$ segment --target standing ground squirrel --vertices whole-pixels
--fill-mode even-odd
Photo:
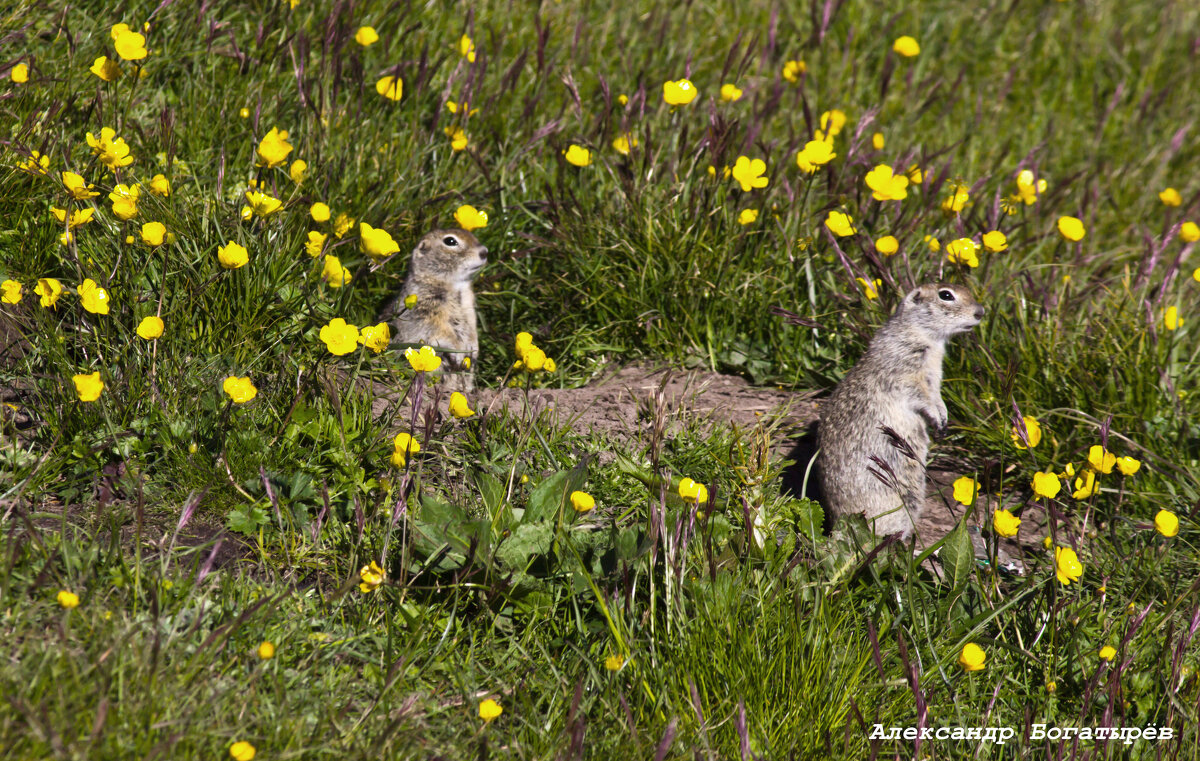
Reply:
[[[981,321],[985,310],[964,287],[946,284],[924,284],[909,293],[889,320],[875,333],[864,356],[851,369],[822,406],[820,416],[818,469],[827,509],[834,518],[848,513],[863,513],[880,537],[900,531],[905,539],[911,534],[925,501],[925,465],[929,442],[926,420],[940,431],[947,426],[947,410],[941,396],[942,364],[947,342],[955,334],[968,332]]]
[[[439,352],[447,368],[442,379],[449,390],[473,391],[473,365],[478,355],[478,336],[474,294],[471,285],[473,278],[486,263],[488,251],[471,232],[460,229],[433,230],[422,238],[412,253],[408,276],[400,294],[381,311],[380,318],[392,325],[392,345],[429,345]]]

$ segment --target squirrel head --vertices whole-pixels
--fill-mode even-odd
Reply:
[[[460,229],[439,229],[426,233],[412,253],[410,272],[422,276],[430,276],[457,283],[469,283],[487,262],[488,249],[470,232]]]
[[[967,288],[959,285],[943,283],[928,283],[920,286],[908,293],[892,319],[899,319],[912,326],[925,331],[934,339],[944,341],[956,334],[968,332],[981,322],[985,310]]]

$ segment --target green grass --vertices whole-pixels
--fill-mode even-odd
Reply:
[[[0,359],[0,382],[39,424],[0,427],[0,634],[13,653],[0,663],[0,748],[8,758],[224,757],[237,739],[254,743],[261,758],[500,757],[855,758],[913,753],[911,743],[870,743],[871,726],[1015,727],[1010,745],[924,741],[921,756],[1041,757],[1047,743],[1027,740],[1028,726],[1171,726],[1182,742],[1080,747],[1094,757],[1196,756],[1199,452],[1196,253],[1177,237],[1181,221],[1198,219],[1194,35],[1200,10],[1186,3],[925,3],[895,13],[874,2],[782,7],[756,2],[610,10],[586,4],[337,5],[100,3],[70,7],[26,1],[0,19],[9,54],[0,66],[0,278],[22,283],[24,300],[0,306],[5,332],[28,343]],[[1016,511],[1035,501],[1054,508],[1056,542],[1079,551],[1083,580],[1059,585],[1050,553],[1034,554],[1026,577],[997,577],[957,557],[966,536],[952,533],[940,551],[953,583],[940,585],[901,547],[871,556],[812,530],[810,508],[779,493],[780,457],[761,451],[761,431],[709,431],[694,423],[646,450],[515,410],[459,422],[429,408],[400,352],[330,355],[318,333],[334,317],[364,327],[402,282],[410,246],[463,203],[487,210],[491,262],[478,279],[481,386],[507,382],[517,332],[528,331],[559,367],[535,384],[580,387],[607,365],[647,357],[799,389],[832,388],[909,286],[936,278],[967,284],[989,308],[985,322],[948,352],[944,391],[954,430],[936,449]],[[1136,475],[1103,474],[1095,496],[1035,498],[1032,474],[1078,469],[1105,436],[1110,450],[1142,461]],[[110,26],[151,21],[142,76],[103,83],[87,69],[98,55],[114,56]],[[304,249],[317,200],[357,222],[325,243],[353,278],[333,289]],[[830,164],[807,176],[794,160],[831,108],[849,116]],[[878,164],[925,172],[902,202],[875,202],[862,177]],[[927,247],[999,229],[1009,246],[968,268]],[[135,162],[112,173],[94,158],[84,136],[105,126],[127,141]],[[358,245],[359,221],[391,232],[401,252],[375,273]],[[746,194],[720,173],[742,156],[766,160],[769,186]],[[272,126],[287,131],[294,150],[281,168],[255,167],[255,147]],[[281,212],[247,219],[240,212],[251,180],[285,202]],[[143,183],[136,219],[118,220],[107,198],[115,183]],[[1009,202],[1018,170],[1032,169],[1049,184],[1034,205]],[[1041,420],[1043,443],[1018,451],[1009,434],[1015,412]],[[695,103],[672,109],[662,102],[662,82],[686,76],[701,90]],[[714,500],[698,514],[673,494],[681,476],[705,482]],[[85,312],[74,290],[89,277],[111,294],[108,315]],[[49,207],[96,210],[65,246]],[[69,201],[59,171],[77,171],[101,193],[92,201]],[[391,467],[392,438],[403,429],[422,443],[404,470]],[[98,371],[106,386],[98,402],[79,402],[71,376]],[[250,376],[259,396],[242,406],[221,391],[226,376]],[[407,398],[374,415],[372,387],[347,379],[368,377]],[[823,224],[829,210],[850,212],[860,233],[835,240]],[[223,270],[216,250],[232,239],[250,250],[246,268]],[[49,310],[32,291],[38,278],[58,278],[69,291]],[[965,674],[956,661],[967,641],[985,647],[986,670]],[[1076,245],[1055,231],[1060,215],[1080,217],[1088,234]],[[157,248],[141,243],[141,224],[160,221],[175,238]],[[1180,535],[1166,540],[1151,528],[1160,508],[1179,515]],[[955,182],[970,188],[970,203],[956,216],[940,206]],[[167,332],[151,344],[134,333],[143,317],[159,314]],[[595,496],[597,511],[576,517],[565,498],[575,488]],[[380,561],[388,581],[362,593],[359,568]],[[398,103],[374,91],[384,73],[404,79]],[[32,150],[50,157],[49,175],[20,170]],[[890,52],[901,33],[921,41],[915,59]],[[360,24],[376,26],[381,41],[363,49],[353,36]],[[571,144],[594,151],[587,168],[564,161]],[[505,708],[491,725],[477,717],[486,696]],[[54,599],[63,588],[80,594],[80,607],[64,611]],[[801,83],[780,76],[791,59],[808,64]],[[453,151],[445,127],[464,127],[468,148]],[[875,238],[897,236],[896,256],[875,253]],[[745,90],[734,104],[716,96],[725,81]],[[856,277],[880,281],[878,299],[866,299]],[[148,191],[159,172],[172,183],[165,199]],[[1184,204],[1165,207],[1157,193],[1173,185]],[[477,46],[473,64],[457,52],[463,33]],[[30,68],[28,83],[8,80],[18,58]],[[611,141],[627,133],[638,143],[623,157]],[[300,184],[287,175],[295,158],[308,164]],[[279,648],[270,661],[254,655],[264,639]],[[230,532],[210,569],[219,526]],[[1184,322],[1174,330],[1163,319],[1172,305]]]

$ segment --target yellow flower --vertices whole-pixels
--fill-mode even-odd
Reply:
[[[73,380],[78,398],[84,402],[91,402],[98,399],[104,387],[104,384],[100,377],[99,370],[90,374],[77,374],[73,376]]]
[[[1083,224],[1081,220],[1075,217],[1067,216],[1061,216],[1057,222],[1057,228],[1060,234],[1066,239],[1073,242],[1079,241],[1085,236],[1086,232]]]
[[[488,223],[488,216],[486,212],[478,210],[474,207],[470,205],[461,205],[455,212],[454,217],[460,228],[469,231],[486,227]]]
[[[140,186],[136,184],[117,184],[109,195],[109,199],[113,202],[112,208],[113,214],[122,220],[129,220],[137,215],[137,204],[140,197]]]
[[[900,55],[909,58],[917,56],[920,52],[920,46],[916,39],[907,35],[896,38],[893,44],[893,50]]]
[[[885,146],[885,138],[882,132],[875,132],[872,137],[872,144],[875,150],[882,150]],[[906,183],[907,181],[907,177],[905,177]]]
[[[120,67],[116,62],[111,60],[106,56],[101,56],[95,59],[90,71],[99,78],[107,82],[114,81],[120,77],[122,73]]]
[[[40,297],[40,306],[48,308],[54,308],[64,289],[60,281],[54,278],[40,278],[35,287],[35,294]]]
[[[1159,200],[1166,206],[1171,207],[1179,207],[1182,203],[1182,198],[1180,192],[1171,186],[1158,193]]]
[[[46,174],[50,161],[49,157],[41,154],[38,151],[34,150],[30,152],[30,157],[18,165],[19,169],[32,174]]]
[[[619,671],[625,665],[625,658],[621,655],[615,654],[607,657],[604,663],[605,669],[611,672]]]
[[[244,119],[249,118],[250,114],[249,108],[243,107],[239,110],[239,116]]]
[[[402,98],[403,92],[403,82],[402,78],[392,75],[388,75],[379,79],[376,83],[375,88],[378,94],[392,101],[398,101]]]
[[[1104,474],[1110,474],[1116,462],[1116,456],[1100,445],[1094,445],[1089,448],[1088,461],[1092,468]]]
[[[722,168],[722,179],[728,179],[731,175],[731,171],[730,167],[726,166]],[[710,177],[716,177],[716,169],[713,165],[708,165],[707,171]]]
[[[286,160],[293,148],[287,141],[288,133],[273,126],[270,131],[262,138],[256,150],[256,165],[270,168],[281,166]]]
[[[58,603],[62,608],[70,610],[75,608],[79,605],[80,599],[78,595],[67,590],[62,590],[57,593],[56,599]]]
[[[576,144],[571,144],[563,153],[567,162],[578,167],[585,167],[591,164],[591,152],[587,149]]]
[[[832,109],[821,114],[819,118],[819,129],[829,138],[836,136],[844,127],[847,121],[847,117],[845,113],[838,109]]]
[[[816,168],[827,163],[838,155],[833,151],[831,143],[824,140],[813,140],[806,143],[803,149],[797,153],[796,162],[800,169],[810,174],[816,171]]]
[[[242,740],[231,745],[229,751],[230,756],[237,761],[252,761],[256,753],[256,749],[248,742]]]
[[[790,60],[784,63],[782,70],[782,74],[783,78],[790,82],[794,83],[798,81],[802,75],[806,73],[807,69],[806,63],[802,60]]]
[[[855,279],[864,290],[865,297],[869,300],[873,300],[878,298],[878,290],[882,284],[880,279],[875,279],[872,283],[863,278],[859,277]]]
[[[145,38],[142,34],[129,30],[127,26],[122,31],[117,28],[125,25],[120,24],[114,27],[113,36],[115,49],[119,56],[128,61],[134,61],[144,59],[148,54],[145,44]]]
[[[143,242],[152,247],[156,247],[163,244],[165,239],[166,229],[162,223],[158,222],[149,222],[142,225],[141,232],[141,237]]]
[[[73,229],[92,220],[95,209],[90,207],[79,210],[73,211],[68,222],[66,210],[53,207],[51,207],[51,212],[60,224],[67,224],[68,229]]]
[[[856,231],[853,225],[853,218],[849,215],[843,212],[837,211],[830,211],[824,223],[827,228],[836,236],[841,237],[845,237],[854,234]]]
[[[24,63],[18,63],[10,71],[10,77],[13,82],[17,84],[27,83],[28,79],[28,65]]]
[[[20,282],[8,279],[0,283],[0,291],[4,292],[0,299],[0,303],[11,304],[18,304],[23,298],[23,287]]]
[[[931,235],[924,236],[924,241],[933,252],[940,251],[941,245],[938,239]]]
[[[372,592],[380,586],[385,578],[385,572],[374,559],[367,565],[363,566],[360,570],[360,578],[361,582],[359,586],[361,592],[366,593]]]
[[[368,47],[379,40],[379,36],[374,28],[370,26],[362,26],[357,31],[355,35],[355,41],[360,45],[364,47]]]
[[[245,193],[245,197],[253,213],[264,217],[276,212],[281,209],[283,205],[280,200],[262,192],[248,190]]]
[[[306,251],[310,257],[317,258],[321,253],[328,236],[317,231],[309,231],[307,235],[307,240],[305,244]]]
[[[612,142],[612,147],[619,153],[623,155],[629,155],[631,148],[638,146],[638,141],[632,134],[626,133],[615,138]]]
[[[476,59],[476,51],[472,38],[464,34],[460,39],[458,44],[458,48],[460,55],[467,58],[470,63],[474,63]]]
[[[952,186],[950,195],[944,200],[941,206],[944,211],[956,214],[960,213],[967,204],[969,200],[969,188],[961,184],[956,184]]]
[[[1178,234],[1181,241],[1186,242],[1194,242],[1200,239],[1200,225],[1190,221],[1185,221],[1181,226]]]
[[[726,83],[721,86],[720,91],[720,97],[723,102],[737,102],[743,95],[743,90],[731,83]]]
[[[369,255],[374,262],[378,262],[398,252],[399,246],[388,232],[380,228],[374,228],[366,223],[360,223],[360,250]]]
[[[146,316],[139,324],[136,330],[137,334],[143,339],[148,341],[156,339],[163,334],[165,327],[164,321],[159,316]]]
[[[502,713],[503,709],[499,703],[492,699],[488,699],[481,702],[478,710],[480,718],[487,723],[489,723],[499,717]]]
[[[332,288],[340,288],[351,281],[352,277],[348,269],[343,266],[337,256],[328,253],[324,258],[323,267],[321,276]]]
[[[373,326],[365,326],[360,331],[359,342],[377,354],[381,353],[389,344],[391,339],[390,326],[386,323],[379,323]]]
[[[873,191],[873,198],[878,201],[897,200],[902,200],[907,197],[907,186],[909,182],[907,176],[894,174],[890,166],[878,165],[865,176],[866,185]]]
[[[95,314],[109,314],[109,296],[106,290],[98,285],[93,279],[87,278],[77,289],[77,293],[85,310]]]
[[[1068,547],[1055,547],[1055,553],[1056,575],[1060,583],[1067,585],[1080,579],[1083,571],[1083,567],[1074,550]]]
[[[1022,419],[1024,424],[1028,441],[1029,448],[1035,448],[1041,442],[1042,434],[1040,423],[1036,418],[1024,415]],[[1023,442],[1017,427],[1015,425],[1010,433],[1015,446],[1019,449],[1023,450],[1027,448]]]
[[[418,296],[415,294],[409,294],[404,298],[403,303],[407,309],[414,309],[418,301]]]
[[[342,238],[346,232],[352,228],[355,220],[344,213],[339,213],[333,223],[333,232],[338,239]]]
[[[1163,320],[1165,329],[1172,332],[1182,325],[1184,321],[1178,316],[1178,310],[1176,306],[1170,306],[1165,310]]]
[[[956,501],[965,506],[971,506],[974,502],[980,486],[978,482],[971,476],[963,476],[953,481],[953,497]]]
[[[95,186],[86,183],[80,175],[67,171],[62,171],[61,176],[64,185],[73,199],[80,200],[85,200],[99,195],[99,193],[91,189]]]
[[[1004,537],[1012,537],[1017,535],[1021,520],[1005,509],[998,509],[994,511],[993,520],[993,528],[997,535]]]
[[[1111,646],[1103,646],[1098,653],[1100,659],[1107,661],[1111,661],[1116,655],[1116,650]]]
[[[289,168],[289,176],[296,185],[302,183],[306,176],[307,166],[306,162],[300,159],[293,161]]]
[[[442,359],[438,357],[435,351],[432,347],[426,345],[417,350],[411,347],[405,350],[405,356],[413,370],[420,372],[429,372],[436,371],[442,363]]]
[[[218,260],[222,267],[228,269],[236,269],[248,264],[248,252],[246,248],[231,240],[224,246],[218,248]]]
[[[737,218],[737,222],[742,225],[748,225],[754,223],[757,219],[760,213],[755,209],[744,209],[739,214]]]
[[[161,197],[168,197],[170,193],[171,189],[169,180],[163,174],[156,174],[149,182],[151,192]]]
[[[979,266],[979,260],[977,256],[978,246],[975,242],[968,238],[959,238],[946,244],[947,260],[951,262],[965,264],[970,267],[974,268]]]
[[[1019,172],[1016,179],[1017,193],[1015,199],[1027,205],[1033,205],[1037,200],[1038,196],[1046,191],[1048,182],[1044,179],[1039,179],[1035,180],[1033,172],[1027,169]]]
[[[983,669],[985,664],[986,655],[983,649],[974,643],[968,643],[963,647],[958,660],[959,665],[965,670],[969,672],[978,671]]]
[[[1092,496],[1098,489],[1098,484],[1096,480],[1096,473],[1093,469],[1088,469],[1081,474],[1074,482],[1074,490],[1071,496],[1075,499],[1086,499]]]
[[[465,395],[459,392],[452,392],[450,399],[448,409],[452,416],[459,419],[467,418],[472,416],[476,413],[469,407],[468,401]]]
[[[315,202],[310,208],[310,214],[313,220],[319,223],[325,222],[329,220],[331,215],[330,207],[324,203],[320,202]]]
[[[923,173],[920,167],[914,164],[908,170],[907,175],[911,183],[918,185],[923,184]]]
[[[751,159],[745,156],[739,156],[731,172],[733,179],[738,182],[743,192],[748,192],[753,189],[764,188],[768,185],[769,179],[765,176],[766,164],[762,159]]]
[[[617,99],[620,105],[625,106],[628,102],[628,96],[624,94],[620,94]]]
[[[575,511],[580,513],[587,512],[593,509],[595,505],[595,501],[593,497],[582,491],[573,491],[570,495],[569,499]]]
[[[357,348],[359,341],[359,332],[357,326],[347,323],[341,318],[334,318],[327,325],[322,327],[319,333],[320,340],[325,343],[330,353],[340,356],[350,353]]]
[[[109,168],[114,169],[126,166],[132,163],[134,159],[130,154],[130,149],[124,139],[115,136],[115,130],[108,127],[103,127],[99,138],[95,137],[90,131],[86,135],[87,142],[92,149],[93,154],[98,156],[100,162]]]
[[[1175,513],[1165,509],[1161,509],[1156,515],[1154,521],[1156,531],[1165,537],[1173,537],[1177,535],[1179,530],[1179,520]]]
[[[996,253],[1006,250],[1008,245],[1006,235],[1002,232],[994,230],[983,234],[982,241],[985,248],[990,252]]]
[[[394,440],[394,449],[391,459],[392,464],[397,467],[404,467],[406,463],[406,456],[419,453],[421,448],[418,442],[408,433],[399,433]]]
[[[1039,471],[1035,473],[1032,483],[1033,490],[1039,496],[1049,498],[1053,498],[1061,491],[1061,483],[1058,476],[1051,472],[1043,472]]]
[[[531,346],[526,350],[522,356],[522,362],[525,370],[532,372],[536,372],[544,369],[545,365],[548,360],[543,350],[535,346]]]
[[[875,247],[878,252],[886,256],[890,256],[894,254],[898,251],[898,241],[893,235],[888,235],[880,238],[875,241]]]
[[[262,660],[268,660],[274,657],[276,650],[275,645],[269,641],[263,641],[258,647],[256,652],[258,657]]]
[[[1116,467],[1123,475],[1128,476],[1135,474],[1140,468],[1141,464],[1139,460],[1129,456],[1121,456],[1116,459]]]
[[[515,339],[515,350],[518,356],[522,356],[526,350],[533,346],[532,335],[527,332],[519,332]]]
[[[459,127],[451,126],[446,126],[443,131],[451,140],[451,146],[454,151],[462,151],[468,146],[468,139],[463,129]]]
[[[678,492],[681,498],[687,502],[691,502],[697,505],[707,503],[708,499],[707,489],[703,484],[696,482],[690,478],[683,478],[679,483],[678,488]]]
[[[698,91],[689,79],[682,79],[675,81],[668,81],[663,84],[663,97],[665,102],[670,105],[675,106],[686,105],[692,102],[698,96]]]
[[[223,390],[231,399],[235,403],[240,404],[245,403],[253,399],[257,394],[257,389],[250,380],[249,376],[244,377],[228,376],[223,383]]]

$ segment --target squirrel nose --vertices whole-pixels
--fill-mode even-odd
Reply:
[[[985,308],[981,306],[977,306],[975,310],[975,315],[977,319],[982,319],[985,313]]]
[[[481,247],[479,253],[479,258],[483,261],[487,262],[488,249],[485,247]]]

